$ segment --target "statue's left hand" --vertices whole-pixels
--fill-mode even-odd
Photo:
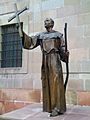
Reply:
[[[69,53],[70,54],[68,50],[66,53],[65,51],[66,56],[69,57]]]

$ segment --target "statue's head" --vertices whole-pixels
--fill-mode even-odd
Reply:
[[[52,27],[53,29],[54,24],[54,20],[50,18],[46,18],[44,22],[44,24],[45,28],[49,28]]]

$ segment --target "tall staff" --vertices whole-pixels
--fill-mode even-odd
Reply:
[[[69,72],[69,66],[68,61],[69,63],[69,58],[70,57],[66,56],[66,79],[64,85],[65,91],[66,93],[67,82],[68,84]],[[67,23],[65,23],[64,33],[65,37],[65,52],[67,52],[68,51],[67,46]]]

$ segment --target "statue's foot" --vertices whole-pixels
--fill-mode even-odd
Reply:
[[[59,115],[58,112],[53,110],[50,114],[50,117],[54,117]]]
[[[60,115],[64,114],[62,113],[64,112],[60,112],[60,110],[56,108],[54,109],[53,109],[50,115],[50,117],[54,117]]]

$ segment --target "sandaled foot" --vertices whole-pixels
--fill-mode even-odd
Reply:
[[[59,115],[57,111],[52,111],[50,115],[50,117],[54,117]]]
[[[60,112],[60,110],[56,108],[54,108],[51,113],[50,116],[50,117],[54,117],[60,115],[64,114],[62,113],[64,112]]]

